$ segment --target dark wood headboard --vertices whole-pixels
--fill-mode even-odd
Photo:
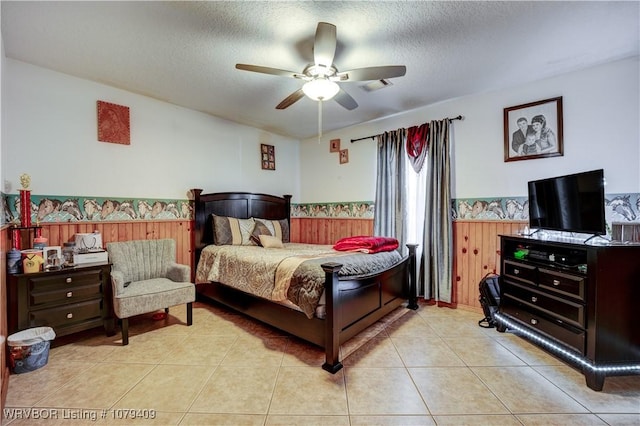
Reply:
[[[286,219],[290,222],[291,200],[291,195],[285,195],[281,197],[267,194],[242,192],[229,192],[202,194],[202,189],[191,189],[194,199],[195,238],[194,242],[197,249],[213,242],[212,215],[227,216],[245,219],[252,217],[256,217],[273,220]]]

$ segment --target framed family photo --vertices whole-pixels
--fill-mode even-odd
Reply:
[[[562,97],[548,99],[510,107],[504,109],[504,162],[551,157],[563,156],[563,138]]]

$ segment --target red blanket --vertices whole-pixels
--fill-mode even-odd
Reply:
[[[375,253],[383,251],[391,251],[397,249],[399,245],[398,239],[387,237],[363,236],[355,236],[339,239],[333,247],[333,249],[341,251],[358,251],[366,253]]]

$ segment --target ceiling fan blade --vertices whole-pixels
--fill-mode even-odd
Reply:
[[[299,78],[304,77],[300,73],[268,67],[260,66],[245,64],[236,64],[236,69],[273,75],[287,77],[295,78]]]
[[[304,96],[304,93],[302,89],[300,89],[294,92],[286,98],[279,104],[276,107],[276,109],[285,109],[287,108],[299,100]]]
[[[358,105],[354,98],[352,97],[345,91],[341,88],[338,92],[333,99],[346,109],[352,110],[358,107]]]
[[[406,66],[378,66],[376,67],[370,67],[351,70],[337,73],[336,75],[339,79],[339,81],[358,81],[379,80],[389,78],[400,77],[406,75]]]
[[[316,66],[322,66],[328,68],[332,66],[336,48],[337,41],[336,38],[336,29],[335,25],[323,22],[319,22],[316,31],[314,45],[314,61]]]

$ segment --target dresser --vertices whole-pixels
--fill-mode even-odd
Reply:
[[[57,336],[62,336],[96,327],[103,326],[107,335],[115,334],[115,324],[112,313],[111,302],[110,263],[104,263],[82,265],[51,271],[23,274],[7,274],[7,311],[8,333],[12,333],[32,327],[48,326],[53,328]]]
[[[602,390],[606,375],[640,374],[640,328],[636,325],[640,319],[640,245],[615,243],[599,245],[515,236],[501,236],[501,298],[498,313],[498,331],[513,330],[582,370],[590,389]]]

